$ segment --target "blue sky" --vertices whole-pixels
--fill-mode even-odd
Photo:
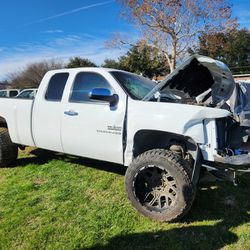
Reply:
[[[65,61],[74,56],[80,56],[88,58],[100,65],[105,58],[116,58],[125,53],[125,49],[107,49],[105,46],[105,41],[109,40],[115,32],[119,31],[132,40],[137,38],[138,34],[132,26],[119,17],[120,7],[114,0],[73,0],[69,1],[63,0],[9,0],[1,2],[0,17],[0,79],[4,79],[10,73],[23,68],[28,63],[53,58]],[[234,14],[238,19],[241,26],[250,28],[250,0],[232,0]]]

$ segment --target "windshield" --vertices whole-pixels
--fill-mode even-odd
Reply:
[[[128,95],[134,99],[139,100],[143,99],[156,85],[156,83],[152,81],[151,80],[135,74],[119,71],[113,71],[111,72],[110,72],[113,76],[120,84],[128,94]]]
[[[35,90],[26,90],[22,92],[17,96],[17,98],[32,99],[35,97],[35,92],[36,94]]]

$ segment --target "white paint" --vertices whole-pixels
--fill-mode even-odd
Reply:
[[[174,133],[192,138],[196,143],[203,144],[212,144],[215,150],[217,146],[216,141],[216,136],[215,132],[211,132],[211,127],[203,126],[203,121],[214,122],[214,119],[229,116],[230,112],[220,109],[189,105],[169,103],[151,102],[147,102],[137,101],[129,99],[128,108],[128,123],[127,127],[128,139],[125,155],[125,165],[129,165],[132,159],[133,140],[136,133],[141,130],[154,130]],[[205,159],[213,160],[213,152],[205,148],[201,147],[201,150],[204,151],[204,155]]]
[[[38,90],[35,100],[7,99],[0,99],[0,115],[6,119],[12,141],[19,144],[39,147],[60,152],[129,165],[133,158],[133,143],[135,134],[141,130],[153,130],[169,132],[186,136],[191,138],[198,144],[199,144],[205,159],[213,161],[216,153],[217,142],[215,124],[215,118],[228,117],[231,113],[225,110],[191,105],[143,101],[138,101],[128,98],[127,115],[127,137],[125,154],[123,156],[123,135],[127,96],[121,87],[111,75],[108,69],[98,68],[78,68],[76,69],[67,69],[52,71],[48,72],[43,79]],[[102,103],[71,103],[68,101],[74,79],[77,73],[84,71],[99,73],[108,80],[115,93],[119,95],[119,104],[115,109],[111,109],[108,104]],[[61,102],[49,101],[45,100],[45,95],[50,78],[55,74],[60,72],[68,72],[69,76]],[[78,116],[67,116],[63,113],[68,110],[72,110],[78,112]],[[112,127],[117,127],[121,128],[120,133],[112,133]],[[107,128],[111,125],[111,130]]]

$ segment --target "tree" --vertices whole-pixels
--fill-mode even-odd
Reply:
[[[124,9],[123,14],[127,16],[128,19],[136,23],[143,32],[146,41],[157,48],[162,51],[169,65],[171,72],[175,69],[177,58],[181,57],[186,53],[188,48],[197,41],[197,36],[203,32],[210,33],[219,32],[223,33],[236,27],[237,25],[237,20],[231,17],[231,7],[226,0],[116,0],[123,5]]]
[[[153,78],[154,76],[165,75],[168,73],[169,68],[168,68],[166,60],[162,53],[159,53],[158,49],[154,47],[148,45],[143,41],[139,41],[136,45],[132,46],[125,56],[123,56],[119,58],[120,66],[122,69],[139,74],[141,74],[150,78]]]
[[[166,75],[169,71],[166,60],[163,54],[159,52],[157,48],[147,45],[144,41],[140,41],[136,44],[131,46],[129,50],[125,55],[118,58],[118,62],[112,59],[106,59],[102,65],[102,67],[113,68],[118,69],[125,70],[146,76],[150,78],[161,75]]]
[[[119,61],[118,61],[111,59],[105,59],[103,64],[101,66],[105,68],[121,69],[122,69],[122,67]]]
[[[15,88],[22,88],[20,89],[29,88],[37,88],[46,72],[50,70],[59,69],[64,67],[63,63],[59,61],[51,60],[49,61],[44,61],[28,64],[23,70],[10,74],[9,78],[10,80],[9,81],[12,87]]]
[[[199,44],[197,49],[190,52],[193,53],[197,53],[209,56],[219,60],[223,61],[230,66],[234,73],[249,72],[250,68],[250,31],[247,29],[240,29],[233,32],[222,33],[206,34],[202,34],[199,38]]]
[[[0,90],[3,89],[10,87],[9,86],[9,82],[6,80],[2,81],[0,81]]]
[[[97,65],[88,59],[84,58],[76,57],[72,58],[71,58],[67,66],[67,68],[71,68],[84,67],[97,67]]]

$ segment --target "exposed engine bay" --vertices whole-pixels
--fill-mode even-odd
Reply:
[[[156,98],[161,101],[166,101],[180,103],[202,105],[212,107],[217,107],[219,108],[223,106],[233,93],[235,87],[235,83],[229,68],[222,62],[206,57],[197,55],[193,55],[173,72],[169,75],[144,98],[145,101],[154,98]]]
[[[164,80],[148,95],[144,99],[154,101],[196,105],[210,107],[229,110],[232,114],[231,117],[216,119],[217,135],[218,144],[217,153],[221,158],[216,159],[218,162],[235,165],[249,165],[250,159],[250,84],[244,83],[235,83],[229,68],[223,63],[203,56],[193,55]],[[241,155],[241,157],[233,157]]]
[[[250,98],[250,83],[242,82],[236,82],[235,88],[233,93],[228,101],[228,105],[232,113],[232,117],[221,119],[216,119],[218,138],[218,153],[223,156],[232,156],[245,155],[249,154],[250,150],[250,104],[249,106]],[[243,156],[241,164],[245,163]],[[245,158],[246,161],[250,159]]]

